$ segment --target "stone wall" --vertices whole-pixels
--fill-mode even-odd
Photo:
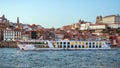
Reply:
[[[12,42],[14,41],[9,42],[7,41],[3,41],[1,42],[0,43],[0,48],[17,48],[17,42]]]

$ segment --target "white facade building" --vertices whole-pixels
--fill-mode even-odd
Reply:
[[[94,30],[101,29],[105,29],[106,27],[106,25],[101,25],[97,24],[93,24],[88,27],[92,30],[96,29]]]
[[[111,15],[103,17],[102,23],[107,24],[109,26],[107,27],[114,28],[120,28],[120,15]]]
[[[88,29],[93,30],[105,29],[106,27],[106,25],[104,24],[96,24],[84,23],[85,24],[81,24],[80,30],[90,30]]]
[[[103,22],[105,24],[118,24],[119,23],[120,25],[120,15],[111,15],[107,16],[103,17],[102,23]]]
[[[89,29],[90,23],[83,23],[82,25],[81,23],[80,30],[85,30]]]
[[[4,35],[3,40],[6,41],[16,41],[21,40],[21,31],[8,29],[3,31],[3,37]]]

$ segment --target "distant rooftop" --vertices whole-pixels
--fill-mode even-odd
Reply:
[[[119,14],[115,15],[109,15],[104,17],[104,18],[116,16],[120,16]]]

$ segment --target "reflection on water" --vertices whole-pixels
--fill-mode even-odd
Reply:
[[[22,67],[29,68],[33,67],[31,68],[120,68],[120,49],[103,50],[91,50],[75,51],[22,51],[16,48],[0,48],[0,68],[20,68]]]

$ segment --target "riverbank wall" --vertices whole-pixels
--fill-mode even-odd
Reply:
[[[0,48],[17,48],[17,42],[11,41],[1,41],[0,44]]]

